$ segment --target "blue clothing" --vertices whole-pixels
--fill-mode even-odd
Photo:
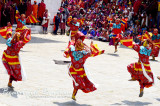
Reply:
[[[147,56],[150,56],[152,50],[150,49],[145,48],[147,47],[141,46],[140,47],[140,52],[138,53],[143,54]]]
[[[85,35],[87,35],[87,30],[82,30],[81,32]]]
[[[90,32],[91,35],[95,37],[96,36],[96,32],[97,31],[93,30]]]
[[[159,40],[160,38],[160,34],[156,35],[154,35],[152,36],[152,40]]]

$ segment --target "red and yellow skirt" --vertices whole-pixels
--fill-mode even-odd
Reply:
[[[87,93],[95,91],[97,89],[93,83],[88,79],[86,74],[84,70],[84,68],[75,69],[72,65],[71,65],[69,69],[69,74],[71,78],[72,76],[73,80],[73,85],[75,89],[80,89],[85,93]]]
[[[20,28],[16,28],[16,32],[22,33],[20,32],[22,32],[26,29],[29,29],[25,26],[24,26]]]
[[[8,75],[12,76],[13,78],[13,80],[18,81],[22,81],[21,66],[20,64],[18,55],[14,55],[10,54],[10,51],[4,51],[3,53],[2,60],[3,64],[7,71]]]
[[[146,72],[151,79],[152,77],[152,82],[149,82],[147,78],[144,76],[142,68],[141,63],[136,63],[138,62],[134,63],[133,63],[127,66],[128,71],[131,75],[131,77],[137,80],[137,82],[138,80],[141,87],[146,87],[147,88],[151,87],[154,82],[153,77],[153,73],[152,73],[150,68],[150,64],[143,64]]]

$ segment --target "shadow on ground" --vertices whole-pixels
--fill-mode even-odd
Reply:
[[[15,98],[19,98],[18,97],[17,95],[18,95],[16,91],[15,92],[13,88],[7,88],[9,87],[5,88],[0,88],[0,94],[5,95],[3,94],[9,95]]]
[[[47,39],[36,37],[32,37],[30,42],[28,43],[66,43],[62,41],[53,40]],[[1,44],[5,44],[6,42],[6,40],[0,36],[0,42]]]
[[[158,62],[158,60],[149,59],[149,61],[156,62]]]
[[[62,65],[66,65],[70,63],[71,63],[71,61],[67,61],[57,60],[52,60],[56,63],[54,64]]]
[[[118,57],[119,57],[119,55],[114,53],[108,53],[107,55]]]
[[[132,49],[130,48],[129,48],[121,44],[120,44],[119,48]]]
[[[79,104],[74,101],[70,101],[68,102],[61,103],[59,102],[52,102],[55,104],[59,106],[90,106],[92,105],[80,104]]]
[[[122,103],[116,103],[111,105],[118,106],[122,105],[133,106],[143,106],[153,104],[149,102],[144,102],[136,101],[132,101],[124,100],[126,101],[122,101]]]
[[[157,101],[160,101],[160,98],[156,98]]]

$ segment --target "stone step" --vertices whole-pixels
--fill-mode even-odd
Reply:
[[[31,29],[31,33],[34,34],[38,34],[43,33],[43,29],[42,26],[38,25],[27,25],[25,26]],[[49,25],[48,27],[48,31],[49,33],[53,32],[53,25]],[[12,28],[13,32],[15,32],[17,25],[15,24],[13,24]]]

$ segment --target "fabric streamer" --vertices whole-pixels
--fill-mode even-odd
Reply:
[[[90,78],[90,73],[85,66],[84,64],[84,69],[88,79],[94,84],[96,88],[100,86],[99,85],[95,83],[91,77]]]
[[[147,78],[149,82],[152,82],[153,81],[148,75],[145,70],[143,63],[141,62],[142,69],[143,71],[143,75]]]
[[[26,81],[27,79],[26,73],[23,67],[20,56],[19,55],[19,60],[21,67],[21,69],[22,81]]]
[[[70,76],[75,83],[76,86],[80,85],[77,83],[76,82],[70,73],[69,69],[71,65],[71,62],[68,66],[68,72]]]

